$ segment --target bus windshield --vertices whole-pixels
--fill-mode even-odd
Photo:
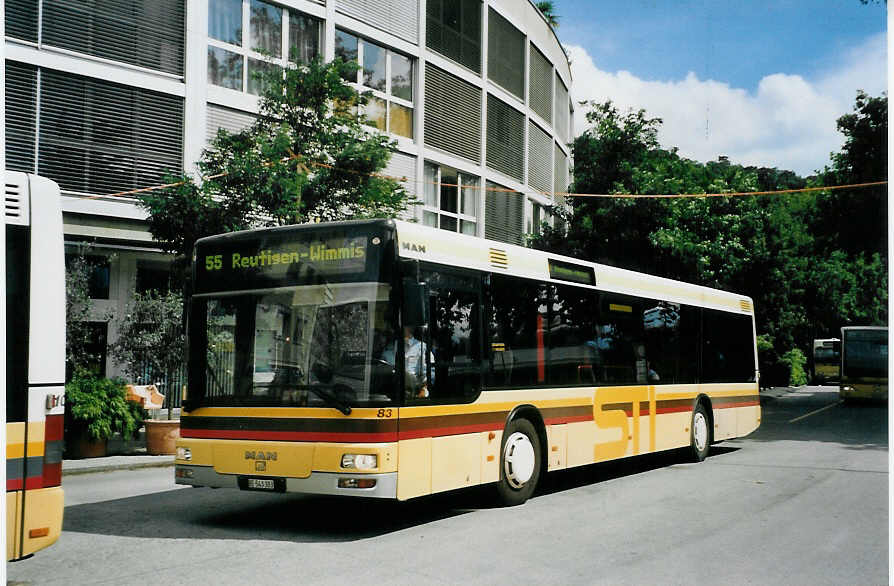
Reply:
[[[291,227],[230,234],[198,241],[194,266],[194,293],[190,304],[188,409],[203,406],[328,406],[349,414],[351,406],[387,405],[398,399],[394,382],[395,304],[392,295],[393,240],[386,223],[357,222],[322,226]]]
[[[843,375],[852,378],[888,378],[888,347],[887,330],[873,329],[846,331],[844,340],[845,348],[844,354]]]
[[[389,285],[378,283],[312,285],[197,298],[194,302],[192,313],[202,331],[205,390],[200,404],[222,406],[330,406],[342,410],[350,406],[388,403],[396,401],[393,362],[387,350],[396,337],[388,311]]]

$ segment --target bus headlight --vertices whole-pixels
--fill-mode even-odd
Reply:
[[[377,468],[377,455],[373,454],[343,454],[341,461],[341,467],[351,469],[373,469]]]
[[[191,448],[177,447],[176,450],[176,459],[180,460],[191,461]]]

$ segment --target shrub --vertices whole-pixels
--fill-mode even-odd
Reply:
[[[804,366],[807,361],[805,354],[800,349],[794,348],[782,355],[781,361],[789,366],[789,386],[801,386],[807,384],[808,380]]]
[[[107,441],[116,431],[126,437],[133,437],[142,424],[143,414],[139,405],[126,400],[125,382],[120,379],[101,378],[85,370],[78,370],[66,387],[66,412],[70,431],[84,434],[93,441]]]

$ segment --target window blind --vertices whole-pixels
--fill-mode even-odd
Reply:
[[[487,141],[486,162],[488,167],[501,172],[522,182],[524,181],[524,129],[525,115],[492,95],[488,95],[487,128]]]
[[[488,181],[485,202],[485,238],[502,242],[519,245],[524,245],[524,196],[520,193],[512,191],[500,191],[503,187]]]
[[[569,117],[570,113],[568,108],[569,98],[568,91],[557,72],[555,78],[555,119],[554,128],[559,139],[564,143],[569,143]]]
[[[41,72],[39,155],[39,173],[53,179],[66,191],[105,194],[160,184],[166,171],[180,172],[182,165],[182,140],[183,106],[182,98],[43,68]]]
[[[412,43],[418,43],[418,0],[391,0],[387,3],[380,0],[336,0],[336,7],[338,11],[357,19]]]
[[[220,128],[232,133],[236,133],[249,126],[255,121],[255,116],[251,113],[212,104],[208,104],[206,118],[206,139],[209,144],[215,137]]]
[[[481,45],[482,29],[480,0],[428,0],[426,7],[426,43],[428,48],[464,66],[477,73],[481,73]]]
[[[528,166],[528,184],[538,191],[548,194],[552,189],[552,151],[553,143],[550,135],[541,129],[533,122],[529,122],[529,143]]]
[[[552,124],[552,100],[553,96],[552,83],[553,72],[552,65],[540,51],[531,44],[529,63],[529,99],[531,108],[545,121]]]
[[[426,64],[425,92],[426,100],[424,120],[425,128],[425,144],[468,159],[477,163],[481,157],[481,111],[482,105],[481,90],[473,85],[430,64]]]
[[[36,43],[38,39],[37,31],[38,23],[38,8],[39,0],[5,0],[5,35],[14,38]]]
[[[5,157],[7,169],[26,172],[34,172],[37,89],[37,70],[34,66],[7,60],[5,66]]]
[[[186,5],[183,0],[43,0],[42,17],[42,40],[44,44],[120,62],[182,76],[185,32],[184,18]]]
[[[504,18],[491,8],[489,8],[488,35],[488,77],[524,102],[524,62],[525,38],[523,34]]]

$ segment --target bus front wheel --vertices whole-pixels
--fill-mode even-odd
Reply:
[[[500,479],[497,486],[498,497],[504,505],[511,506],[522,504],[533,494],[540,476],[541,466],[541,449],[538,435],[532,423],[526,419],[519,418],[510,422],[504,431],[501,451],[500,474]]]
[[[707,456],[710,448],[711,438],[711,431],[710,420],[703,402],[699,402],[696,406],[693,412],[690,430],[691,441],[690,452],[693,460],[697,462],[703,461]]]

